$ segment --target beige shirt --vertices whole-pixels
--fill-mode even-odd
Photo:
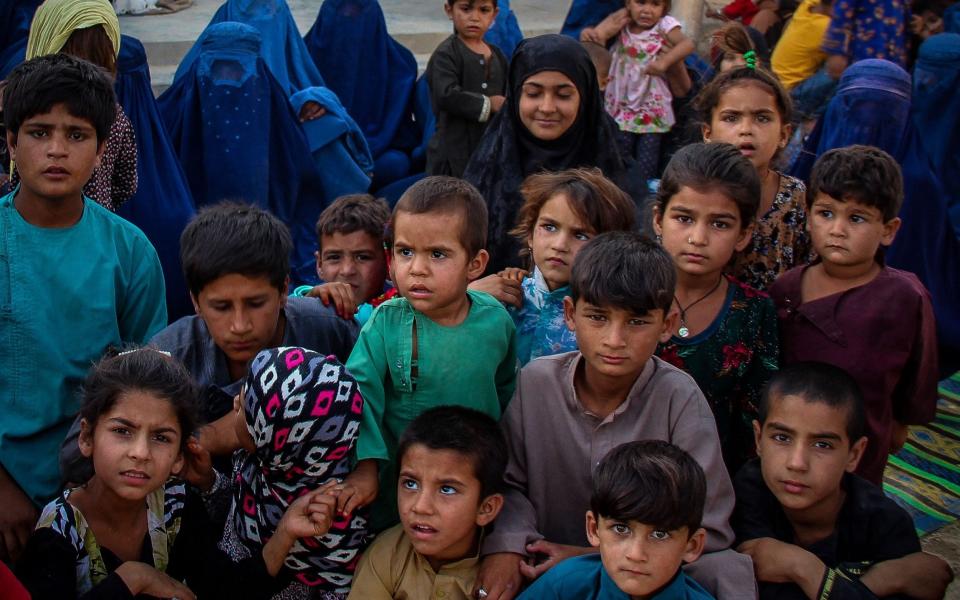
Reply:
[[[473,600],[471,593],[478,570],[478,557],[474,556],[445,565],[436,573],[427,560],[416,551],[405,534],[400,524],[381,533],[362,557],[354,577],[348,600],[424,600],[431,599],[454,600]]]

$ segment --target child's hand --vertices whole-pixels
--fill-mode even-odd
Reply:
[[[209,491],[216,481],[216,474],[212,466],[211,456],[196,437],[191,436],[188,440],[186,450],[184,454],[184,462],[182,467],[175,475],[198,488],[203,492]]]
[[[529,276],[529,271],[520,268],[512,267],[508,267],[496,274],[500,277],[520,282],[525,278]]]
[[[367,505],[375,499],[379,491],[378,470],[376,459],[368,459],[360,461],[354,471],[345,479],[343,483],[332,488],[337,492],[337,513],[349,517],[354,510]]]
[[[33,530],[39,515],[35,506],[19,487],[0,466],[0,504],[3,508],[0,512],[0,560],[12,563],[18,558]]]
[[[505,101],[505,96],[501,95],[489,96],[491,103],[491,112],[499,112],[501,109]]]
[[[645,73],[652,76],[664,77],[667,71],[667,67],[659,58],[649,63],[645,68]]]
[[[180,600],[195,600],[196,596],[187,586],[144,562],[128,561],[122,564],[115,571],[130,591],[133,596],[146,596],[160,598],[176,598]]]
[[[626,8],[621,8],[607,16],[607,17],[593,28],[595,39],[589,41],[594,41],[604,46],[608,40],[618,35],[623,28],[630,24],[631,19]]]
[[[522,307],[523,301],[523,292],[519,281],[512,278],[501,277],[498,273],[477,280],[470,283],[468,287],[470,289],[487,293],[493,296],[502,303],[516,306],[518,308]]]
[[[352,287],[348,284],[343,282],[330,282],[313,287],[306,296],[310,297],[319,298],[326,307],[333,303],[337,313],[341,318],[349,320],[353,318],[357,310],[357,304],[354,298]]]
[[[473,591],[473,597],[478,597],[478,593],[481,588],[487,592],[486,600],[512,600],[520,591],[523,580],[520,570],[520,566],[523,562],[523,556],[515,553],[501,552],[484,556],[481,560]]]
[[[893,421],[889,453],[893,454],[901,450],[907,441],[909,433],[909,426],[898,422],[899,421]]]
[[[815,598],[826,571],[826,566],[816,556],[800,547],[771,538],[759,538],[743,542],[736,550],[749,556],[753,561],[757,581],[776,583],[795,583],[811,598]]]
[[[521,563],[519,567],[521,574],[532,581],[560,562],[568,558],[596,552],[597,550],[592,548],[564,545],[549,542],[545,540],[540,540],[527,545],[526,549],[529,554],[545,556],[545,560],[533,565]]]
[[[332,524],[337,501],[337,494],[334,490],[334,486],[340,485],[338,481],[332,480],[312,492],[303,495],[288,507],[277,527],[277,533],[285,535],[294,540],[313,536],[320,537],[328,532]]]
[[[598,33],[594,27],[586,27],[581,30],[580,37],[580,41],[585,42],[590,42],[599,44],[604,45],[605,41],[600,38]]]
[[[317,119],[325,115],[326,113],[326,109],[318,103],[314,101],[308,101],[301,107],[299,115],[299,120],[301,123]]]

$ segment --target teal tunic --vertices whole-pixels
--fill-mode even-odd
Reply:
[[[158,255],[144,234],[133,225],[85,197],[82,217],[68,228],[40,228],[25,221],[13,205],[15,191],[0,199],[0,388],[0,463],[31,499],[41,506],[55,496],[59,487],[58,450],[79,408],[78,389],[92,363],[109,347],[144,342],[166,325],[165,289]]]

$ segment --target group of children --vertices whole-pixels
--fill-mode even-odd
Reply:
[[[487,598],[806,598],[941,597],[953,574],[942,559],[922,552],[911,520],[879,487],[887,455],[904,445],[908,426],[931,420],[936,403],[937,341],[930,296],[915,275],[885,266],[882,252],[896,237],[904,185],[897,161],[876,147],[852,146],[829,151],[817,160],[808,186],[774,168],[794,123],[791,97],[774,75],[747,63],[718,74],[696,97],[703,141],[678,149],[663,172],[648,215],[599,168],[536,172],[524,180],[512,231],[528,267],[489,271],[487,200],[460,175],[486,121],[505,110],[506,60],[481,39],[498,10],[493,0],[446,2],[456,31],[427,67],[439,124],[431,175],[410,186],[392,209],[369,194],[341,196],[318,216],[316,266],[322,284],[290,290],[292,235],[276,217],[256,206],[225,202],[202,209],[180,237],[180,261],[196,314],[168,324],[157,252],[138,229],[85,196],[83,189],[102,160],[116,109],[110,83],[99,69],[66,53],[41,56],[16,67],[2,92],[7,145],[17,165],[18,186],[0,200],[1,324],[0,506],[0,597],[69,598]],[[627,0],[625,11],[585,33],[602,41],[616,33],[606,105],[622,128],[624,149],[642,164],[672,120],[668,76],[692,49],[661,0]],[[576,93],[560,81],[558,103]],[[533,122],[531,134],[554,126]]]

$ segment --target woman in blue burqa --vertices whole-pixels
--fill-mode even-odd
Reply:
[[[947,196],[911,118],[911,77],[902,68],[886,60],[868,59],[852,64],[842,75],[835,95],[808,140],[790,174],[807,181],[815,159],[829,150],[855,144],[875,146],[891,154],[900,164],[903,175],[905,196],[899,216],[902,222],[893,244],[885,252],[884,260],[887,265],[914,273],[930,291],[936,316],[941,374],[950,374],[960,367],[960,244],[947,216]]]

